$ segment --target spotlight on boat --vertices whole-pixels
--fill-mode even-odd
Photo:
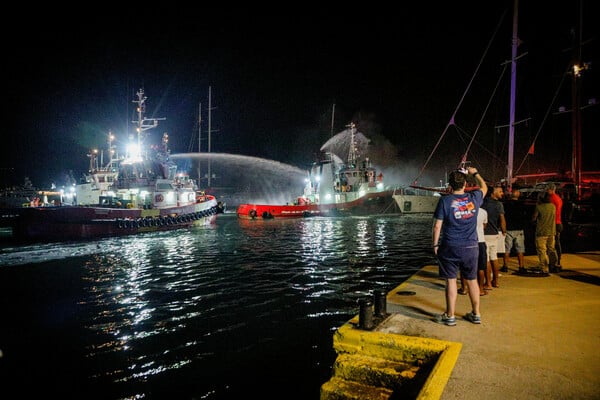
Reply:
[[[132,162],[137,160],[141,160],[141,152],[140,148],[137,144],[133,143],[130,143],[127,147],[127,151],[128,157]]]

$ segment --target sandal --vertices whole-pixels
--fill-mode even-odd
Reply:
[[[462,288],[458,290],[458,294],[463,295],[467,295],[468,293],[467,291]]]

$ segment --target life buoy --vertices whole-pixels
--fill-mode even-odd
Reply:
[[[348,192],[352,191],[352,187],[351,185],[347,185],[346,190]]]
[[[161,194],[157,194],[155,197],[155,202],[163,202],[164,200],[164,196]]]

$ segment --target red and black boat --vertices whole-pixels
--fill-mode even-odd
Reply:
[[[72,198],[67,202],[44,206],[20,208],[17,216],[11,220],[13,236],[17,239],[50,241],[86,239],[101,237],[127,235],[145,232],[173,230],[214,223],[219,210],[215,196],[206,195],[198,190],[195,182],[186,175],[178,172],[176,164],[169,158],[168,135],[163,135],[161,144],[153,149],[145,149],[142,132],[158,126],[158,119],[149,119],[144,116],[145,102],[144,90],[138,90],[135,102],[137,106],[137,117],[136,123],[137,140],[124,157],[117,160],[111,159],[111,165],[116,171],[107,185],[98,185],[98,180],[89,179],[81,185],[75,186],[76,190]],[[91,175],[98,174],[107,175],[105,169],[90,170]],[[82,201],[77,201],[77,189],[82,190]]]
[[[289,204],[241,204],[237,209],[237,217],[246,219],[297,218],[315,216],[330,216],[392,214],[399,213],[399,209],[394,197],[395,189],[384,186],[383,174],[374,167],[368,157],[361,158],[362,151],[366,151],[369,140],[361,133],[357,131],[355,124],[351,123],[346,129],[333,137],[321,147],[324,157],[319,161],[313,164],[308,174],[303,194]],[[345,162],[339,155],[347,155]]]

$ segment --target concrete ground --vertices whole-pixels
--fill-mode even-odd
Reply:
[[[563,272],[544,277],[530,277],[516,274],[516,258],[512,257],[508,273],[501,273],[498,286],[481,298],[482,325],[472,324],[461,317],[471,309],[468,295],[458,295],[456,310],[457,326],[450,327],[433,322],[433,317],[445,310],[444,281],[438,277],[438,266],[426,266],[399,287],[388,293],[386,307],[391,316],[377,327],[377,331],[460,342],[463,346],[441,399],[482,400],[509,399],[600,399],[600,252],[562,254]],[[537,256],[526,256],[526,268],[537,265]]]

